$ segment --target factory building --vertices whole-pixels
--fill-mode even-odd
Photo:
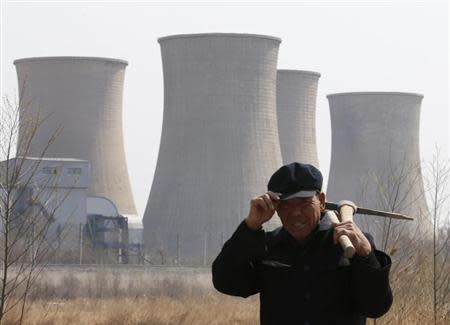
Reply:
[[[296,161],[311,164],[319,168],[319,164],[317,152],[315,120],[316,114],[316,104],[318,81],[321,75],[316,72],[297,70],[278,70],[277,77],[277,114],[279,135],[283,164],[287,164]]]
[[[0,162],[2,188],[0,194],[3,198],[1,210],[6,209],[5,202],[9,203],[9,221],[19,229],[28,229],[28,231],[42,232],[48,239],[49,245],[55,249],[63,249],[68,255],[72,251],[78,249],[80,229],[86,222],[87,211],[86,200],[88,194],[89,163],[83,160],[64,158],[17,157]],[[22,237],[26,238],[29,234],[25,230]],[[8,196],[9,201],[5,201]]]
[[[26,229],[21,236],[25,241],[27,237],[36,236],[39,245],[43,243],[49,247],[43,247],[49,252],[45,256],[46,262],[59,263],[128,263],[131,256],[134,262],[140,262],[140,242],[135,242],[141,238],[128,238],[136,235],[135,231],[129,231],[127,218],[119,214],[117,208],[111,200],[100,196],[89,196],[88,192],[90,168],[88,161],[68,158],[17,157],[0,162],[0,182],[2,186],[0,193],[1,200],[0,211],[6,209],[5,203],[8,202],[10,224],[17,229]],[[4,225],[0,223],[0,229]]]
[[[37,57],[21,59],[14,61],[17,71],[20,95],[21,125],[19,132],[18,155],[53,157],[60,158],[75,158],[89,161],[91,167],[88,191],[89,195],[100,195],[112,200],[121,214],[133,221],[139,222],[130,185],[124,149],[122,125],[122,97],[125,72],[127,62],[122,60],[92,57]],[[31,119],[43,121],[32,136],[32,144],[26,153],[21,145],[30,134],[27,121]],[[54,140],[50,140],[55,135]]]
[[[144,218],[144,239],[149,259],[156,263],[196,265],[210,263],[220,250],[222,245],[248,214],[250,198],[265,191],[269,177],[282,164],[276,114],[276,73],[278,51],[281,40],[270,36],[243,34],[218,34],[205,34],[177,35],[160,38],[164,81],[164,111],[162,133],[157,164]]]

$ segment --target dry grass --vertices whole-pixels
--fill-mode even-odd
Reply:
[[[210,294],[202,297],[181,298],[159,297],[138,298],[134,299],[128,298],[120,299],[116,298],[94,299],[90,298],[55,301],[35,301],[30,309],[25,323],[32,325],[44,325],[63,324],[67,325],[80,324],[105,325],[138,325],[142,324],[155,325],[180,324],[258,324],[258,300],[254,298],[245,300],[228,297],[216,294]]]
[[[226,296],[215,292],[211,284],[211,275],[209,269],[145,268],[120,268],[60,267],[47,269],[35,285],[31,298],[31,303],[24,324],[37,325],[66,324],[91,324],[95,325],[108,324],[158,324],[259,324],[259,301],[257,296],[246,299]],[[431,265],[429,260],[407,262],[402,262],[403,267],[394,268],[390,279],[394,293],[394,305],[388,314],[376,321],[376,325],[387,324],[433,324],[432,311],[431,268],[423,265]],[[441,307],[437,324],[450,324],[450,301]],[[6,319],[4,325],[14,324]],[[367,325],[374,324],[374,320],[368,320]],[[10,314],[8,318],[12,320],[14,315]]]
[[[123,268],[119,267],[109,268],[81,268],[60,267],[47,269],[34,287],[31,304],[24,323],[32,325],[70,324],[134,324],[254,324],[259,322],[259,301],[257,296],[247,299],[226,296],[218,293],[212,288],[210,269],[168,268]],[[11,314],[3,325],[12,325],[15,314]]]

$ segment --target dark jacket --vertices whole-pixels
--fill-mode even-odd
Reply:
[[[372,245],[372,253],[366,258],[356,256],[351,259],[344,258],[340,245],[333,244],[333,229],[328,225],[320,224],[306,243],[298,244],[282,227],[270,232],[251,230],[243,221],[232,236],[224,245],[212,266],[213,283],[216,289],[225,294],[244,297],[260,293],[260,320],[262,325],[287,325],[292,324],[329,325],[360,325],[366,323],[366,317],[377,318],[386,313],[392,304],[392,293],[389,284],[390,257],[374,248],[372,236],[366,234]]]

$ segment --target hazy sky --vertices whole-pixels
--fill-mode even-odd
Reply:
[[[320,166],[326,178],[329,168],[331,135],[328,103],[325,96],[330,93],[357,91],[404,91],[424,94],[421,117],[420,142],[422,158],[428,161],[432,159],[435,143],[443,149],[445,155],[449,156],[449,52],[448,1],[410,2],[406,1],[374,2],[362,1],[307,2],[299,4],[258,3],[235,4],[231,3],[213,4],[184,2],[165,4],[134,2],[115,3],[111,2],[88,3],[80,1],[71,3],[2,1],[1,24],[1,88],[3,95],[17,96],[17,81],[13,60],[24,57],[45,56],[98,56],[124,59],[129,62],[126,73],[123,109],[125,142],[129,173],[139,214],[143,214],[151,185],[158,154],[163,112],[163,78],[158,37],[183,33],[229,32],[265,34],[282,38],[279,55],[279,68],[319,71],[322,75],[319,81],[317,108],[317,131]]]

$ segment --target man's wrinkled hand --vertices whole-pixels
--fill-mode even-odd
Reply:
[[[278,205],[280,198],[278,194],[270,191],[254,198],[250,202],[250,210],[248,215],[245,221],[248,227],[254,230],[260,229],[263,224],[272,218]]]
[[[333,238],[335,243],[337,243],[339,236],[345,235],[349,238],[355,248],[355,253],[360,256],[364,257],[369,255],[372,250],[370,243],[366,237],[359,228],[353,221],[347,221],[340,223],[333,223],[334,233]]]

